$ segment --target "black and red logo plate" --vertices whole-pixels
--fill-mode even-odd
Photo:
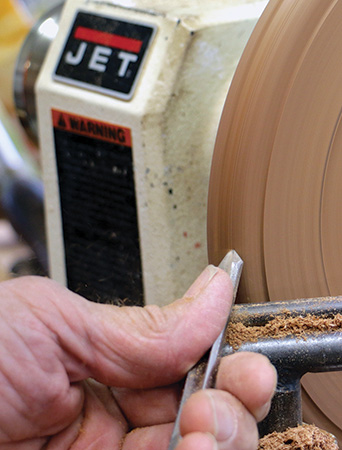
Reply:
[[[76,16],[53,77],[57,80],[103,93],[127,100],[131,98],[149,46],[156,30],[155,26],[82,12],[78,12]]]

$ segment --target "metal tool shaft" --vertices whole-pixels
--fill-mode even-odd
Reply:
[[[179,409],[177,415],[173,432],[170,442],[168,450],[174,450],[181,438],[180,433],[180,418],[183,406],[190,396],[190,395],[199,390],[210,388],[215,386],[216,376],[217,371],[222,352],[226,342],[225,338],[227,328],[229,321],[230,311],[229,311],[225,326],[211,348],[208,358],[204,357],[195,367],[188,372]],[[220,264],[219,267],[227,272],[231,279],[233,287],[233,294],[232,305],[234,304],[242,270],[243,262],[237,253],[233,250],[230,250]]]

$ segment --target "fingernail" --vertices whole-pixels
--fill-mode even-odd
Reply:
[[[271,406],[271,401],[269,401],[258,409],[254,414],[255,417],[258,422],[259,422],[265,418],[267,416]]]
[[[206,433],[206,435],[209,439],[212,442],[209,442],[209,446],[210,446],[209,448],[213,450],[218,450],[218,445],[217,441],[214,436],[210,433]]]
[[[218,396],[213,397],[209,390],[208,394],[210,398],[214,414],[215,438],[216,436],[217,441],[226,441],[234,436],[236,428],[236,417],[232,409],[228,403]]]
[[[205,270],[204,270],[190,287],[186,293],[185,296],[190,297],[194,297],[198,295],[203,290],[207,287],[210,282],[214,277],[218,271],[217,267],[213,265],[208,265]]]

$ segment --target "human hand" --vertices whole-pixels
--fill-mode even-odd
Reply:
[[[0,450],[6,450],[96,450],[118,449],[129,450],[166,450],[171,434],[181,392],[179,381],[191,367],[211,345],[224,325],[231,295],[231,283],[226,273],[211,266],[204,271],[183,298],[161,309],[155,306],[140,308],[96,304],[87,301],[50,280],[37,277],[27,277],[0,283]],[[196,393],[185,406],[181,422],[181,428],[184,438],[176,450],[251,450],[257,447],[256,421],[266,414],[275,384],[275,370],[263,356],[252,354],[237,354],[223,359],[218,376],[218,389]]]

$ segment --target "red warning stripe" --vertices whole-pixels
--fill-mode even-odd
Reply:
[[[131,132],[129,128],[127,128],[105,122],[98,121],[93,119],[64,112],[57,110],[52,110],[53,127],[65,131],[113,143],[124,146],[131,147],[132,143],[131,136]]]
[[[139,40],[105,32],[100,31],[89,28],[78,26],[75,31],[74,36],[77,39],[85,41],[103,45],[104,46],[111,47],[135,53],[139,53],[141,49],[143,42]]]

